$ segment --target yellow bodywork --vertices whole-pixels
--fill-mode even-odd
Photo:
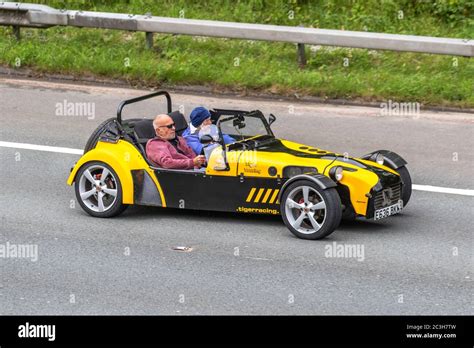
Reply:
[[[124,204],[134,204],[134,190],[131,170],[143,169],[148,172],[157,187],[163,206],[166,207],[166,201],[159,183],[156,178],[152,170],[144,159],[140,152],[130,143],[126,141],[120,140],[116,143],[111,143],[99,141],[95,148],[84,154],[76,164],[71,172],[67,181],[67,185],[72,185],[79,170],[85,163],[95,161],[101,161],[111,166],[118,176],[122,187],[123,196],[122,200]]]
[[[276,180],[278,176],[282,179],[285,166],[292,166],[315,167],[319,173],[328,176],[329,169],[335,166],[341,166],[357,169],[354,173],[345,169],[340,184],[347,186],[350,192],[350,199],[356,214],[366,215],[368,200],[367,194],[378,182],[378,176],[370,170],[363,169],[343,160],[332,161],[331,159],[313,158],[307,158],[296,156],[290,153],[280,152],[268,152],[256,150],[236,151],[227,151],[227,160],[230,170],[224,171],[215,169],[222,157],[222,151],[218,148],[212,152],[206,170],[206,175],[219,176],[237,176],[242,175],[249,177],[272,178]],[[166,199],[153,171],[149,166],[139,151],[129,142],[120,140],[116,143],[111,143],[99,141],[96,147],[82,156],[71,172],[67,182],[69,186],[73,184],[76,175],[81,166],[88,162],[95,161],[105,162],[113,168],[118,176],[123,190],[123,204],[134,204],[134,189],[131,171],[141,169],[147,171],[158,189],[163,206],[166,207]],[[282,144],[289,149],[314,155],[315,152],[308,151],[310,147],[304,150],[304,145],[281,139]],[[356,159],[363,163],[399,175],[395,170],[371,161]],[[262,199],[276,201],[276,197],[266,196],[262,193]],[[269,167],[275,167],[276,175],[270,176]],[[323,155],[328,152],[318,149],[318,154]]]
[[[327,176],[330,168],[342,165],[346,167],[357,169],[357,172],[344,171],[343,179],[339,182],[348,187],[350,192],[350,199],[356,214],[366,215],[367,210],[368,198],[366,195],[377,183],[379,179],[377,175],[371,171],[362,169],[352,164],[344,162],[344,160],[334,161],[327,159],[314,159],[295,156],[289,153],[281,152],[268,152],[262,151],[249,150],[245,151],[237,151],[227,152],[227,158],[230,169],[229,171],[222,171],[214,170],[217,161],[218,151],[213,152],[211,156],[206,170],[206,174],[211,175],[219,175],[234,176],[243,174],[246,177],[276,178],[278,176],[283,177],[283,169],[287,166],[293,166],[316,167],[318,172]],[[310,147],[305,150],[300,149],[305,145],[285,140],[281,140],[282,144],[286,147],[293,150],[310,154],[314,154],[314,152],[308,151]],[[357,159],[362,163],[385,170],[397,175],[399,174],[389,167],[370,161]],[[275,167],[277,171],[276,175],[272,176],[267,173],[270,167]],[[323,155],[330,152],[318,149],[318,154]],[[338,154],[339,156],[344,157],[344,155]],[[327,166],[332,162],[333,162],[328,168]],[[322,172],[326,168],[326,172]]]

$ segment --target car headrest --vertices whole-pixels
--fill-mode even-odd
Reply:
[[[143,119],[134,123],[134,127],[136,135],[141,139],[149,139],[154,138],[156,134],[153,125],[153,119]],[[179,111],[175,111],[167,115],[169,115],[172,118],[175,124],[175,128],[177,135],[181,135],[182,133],[188,126],[187,122],[183,114],[182,115]]]
[[[177,135],[181,135],[184,130],[188,127],[188,124],[184,116],[181,112],[177,111],[174,111],[168,114],[173,120],[175,124],[175,128]]]
[[[137,121],[134,126],[135,132],[139,138],[144,139],[150,139],[155,137],[155,131],[153,127],[153,120],[149,119],[142,119],[144,120]]]

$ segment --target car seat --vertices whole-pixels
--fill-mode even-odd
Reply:
[[[146,159],[146,152],[145,150],[146,144],[150,139],[154,138],[156,134],[153,125],[153,119],[143,119],[138,121],[134,125],[134,134],[136,138],[137,145],[142,153]],[[180,136],[188,126],[188,124],[183,114],[179,111],[175,111],[168,114],[173,120],[175,124],[175,130],[177,135]]]

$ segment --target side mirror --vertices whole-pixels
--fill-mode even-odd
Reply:
[[[201,144],[208,144],[212,142],[214,142],[214,140],[212,136],[208,134],[203,135],[200,139],[199,138]]]
[[[270,125],[276,121],[276,117],[272,114],[270,114],[269,117],[269,125]]]

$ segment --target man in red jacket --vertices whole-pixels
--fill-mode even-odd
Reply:
[[[176,136],[174,120],[169,116],[164,114],[159,114],[152,123],[156,133],[156,137],[148,141],[146,147],[146,151],[148,159],[158,166],[163,168],[172,169],[191,169],[201,167],[205,162],[205,156],[197,156],[182,137]]]

